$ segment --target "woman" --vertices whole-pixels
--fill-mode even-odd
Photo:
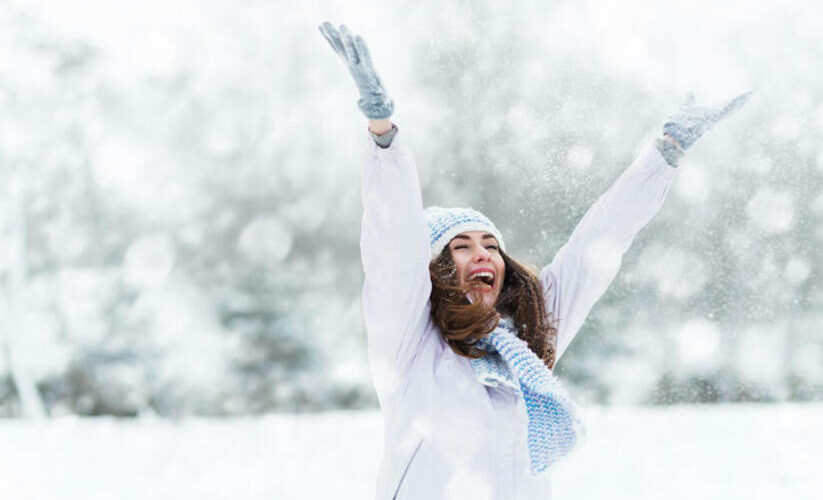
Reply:
[[[359,108],[369,120],[368,159],[363,172],[363,210],[361,248],[365,279],[363,294],[370,366],[385,422],[385,449],[378,479],[378,499],[540,499],[550,498],[549,467],[573,447],[579,434],[574,408],[550,371],[619,270],[622,256],[640,229],[657,213],[675,176],[677,163],[684,151],[712,125],[744,104],[747,93],[720,109],[685,107],[666,122],[663,136],[646,149],[590,209],[551,263],[536,275],[507,255],[501,232],[486,216],[470,208],[423,207],[415,162],[396,125],[390,121],[394,106],[374,68],[364,40],[326,22],[319,30],[346,63],[360,91]]]

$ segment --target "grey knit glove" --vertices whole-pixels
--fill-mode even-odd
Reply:
[[[358,35],[354,39],[345,25],[340,25],[339,31],[328,21],[319,26],[320,31],[335,51],[346,63],[353,77],[361,96],[357,105],[366,117],[372,119],[381,119],[390,117],[394,110],[394,102],[387,94],[380,78],[373,67],[370,53],[364,39]]]
[[[663,132],[675,139],[683,150],[690,148],[697,139],[719,121],[741,108],[751,96],[752,92],[750,91],[736,97],[722,107],[695,107],[694,102],[694,94],[689,94],[685,102],[676,113],[670,115],[663,127]]]
[[[661,154],[667,163],[672,167],[677,168],[681,159],[684,155],[684,151],[679,147],[674,144],[671,140],[664,137],[656,139],[655,145],[657,149]]]

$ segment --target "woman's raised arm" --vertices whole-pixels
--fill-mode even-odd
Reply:
[[[362,298],[368,338],[369,359],[374,383],[382,404],[394,393],[420,347],[429,317],[429,298],[431,287],[429,274],[430,248],[428,227],[424,218],[421,192],[415,163],[412,154],[390,119],[394,106],[372,64],[370,52],[361,36],[353,37],[343,24],[338,30],[327,21],[320,26],[320,30],[335,51],[346,63],[360,92],[359,107],[369,121],[369,134],[365,136],[367,155],[362,174],[363,211],[360,246],[365,278]]]
[[[555,320],[558,332],[556,358],[559,359],[583,323],[589,312],[614,279],[621,265],[623,255],[639,232],[658,212],[675,177],[677,164],[684,152],[706,131],[720,120],[740,108],[749,99],[749,92],[734,99],[724,106],[712,108],[697,108],[690,99],[677,113],[671,115],[664,126],[664,134],[653,146],[647,147],[629,167],[593,205],[579,222],[568,241],[558,252],[552,262],[540,271],[540,280],[546,292],[546,309]]]

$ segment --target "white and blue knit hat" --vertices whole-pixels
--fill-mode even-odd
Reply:
[[[424,210],[424,215],[430,230],[431,252],[431,259],[436,258],[454,237],[463,232],[476,230],[487,231],[497,239],[501,249],[505,251],[505,247],[502,235],[493,223],[483,214],[471,208],[447,208],[436,206],[430,206]]]

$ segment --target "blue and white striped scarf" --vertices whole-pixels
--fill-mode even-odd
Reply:
[[[579,440],[582,430],[582,425],[575,406],[557,379],[541,360],[529,348],[526,342],[517,337],[511,318],[503,317],[493,332],[479,341],[476,346],[489,352],[484,357],[471,360],[478,379],[485,385],[497,387],[501,385],[511,387],[518,391],[524,399],[528,417],[528,445],[532,475],[538,475],[571,451]]]

